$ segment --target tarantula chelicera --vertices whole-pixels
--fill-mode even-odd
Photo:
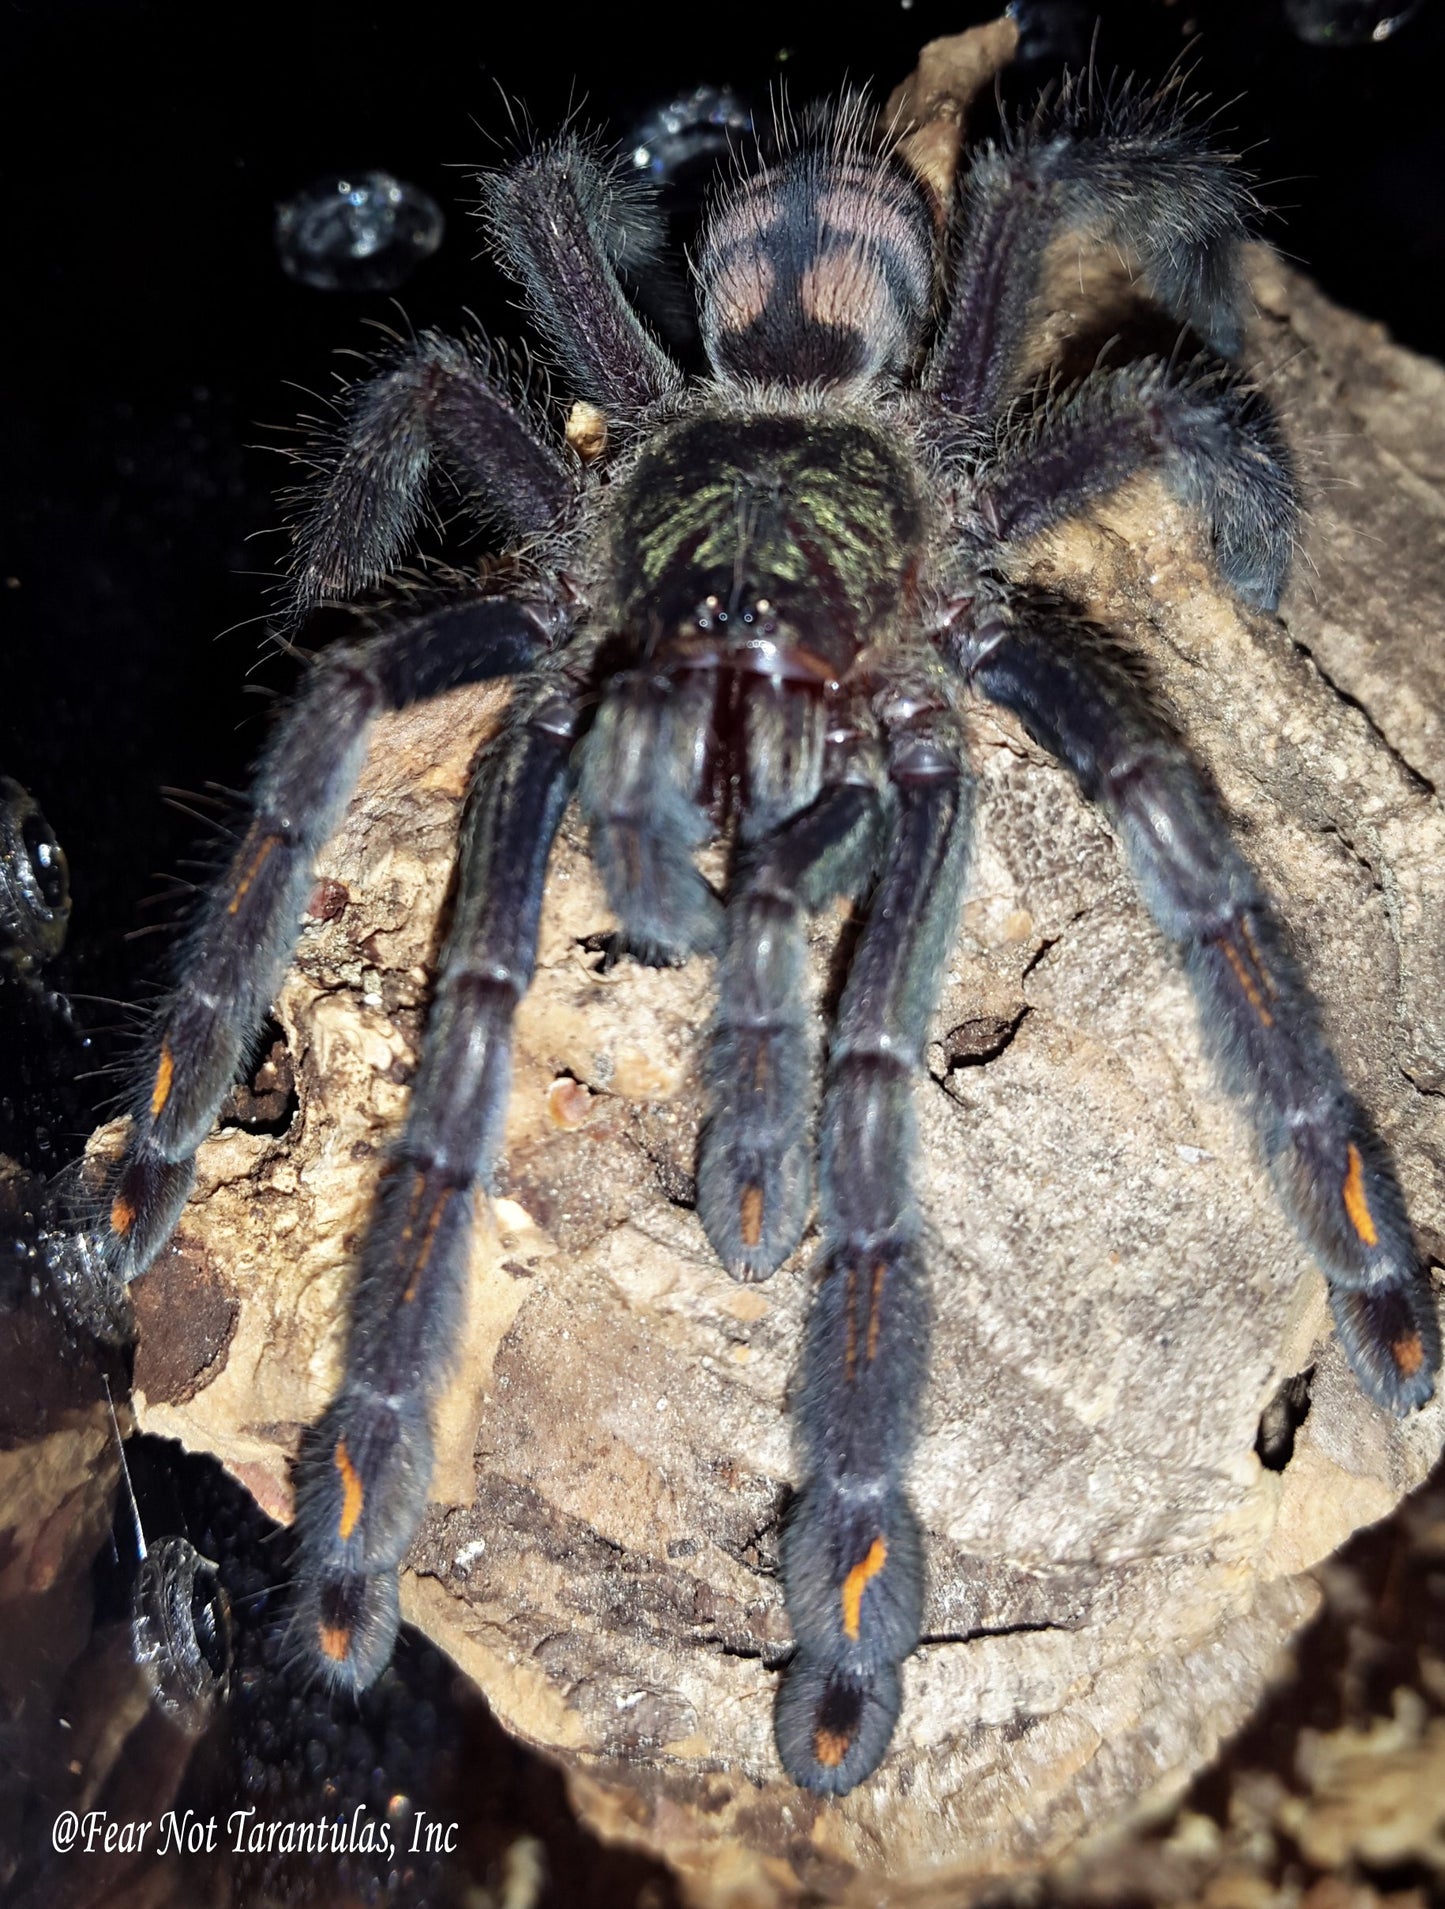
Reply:
[[[959,712],[975,695],[1009,708],[1111,819],[1159,929],[1178,947],[1224,1075],[1248,1107],[1287,1208],[1326,1275],[1338,1333],[1364,1391],[1397,1414],[1429,1397],[1440,1348],[1430,1295],[1390,1161],[1342,1078],[1270,906],[1197,771],[1116,644],[1021,579],[1020,546],[1147,468],[1198,514],[1229,587],[1269,611],[1286,573],[1298,505],[1288,454],[1268,405],[1238,371],[1246,184],[1176,106],[1118,94],[1096,109],[1068,90],[1052,111],[973,158],[948,217],[856,106],[813,116],[713,200],[695,264],[706,373],[685,379],[627,298],[640,213],[596,152],[572,135],[532,149],[486,183],[486,223],[588,428],[562,434],[473,347],[428,334],[353,393],[342,442],[307,507],[295,573],[299,606],[355,597],[385,579],[410,544],[433,467],[472,493],[515,553],[513,590],[406,599],[315,668],[261,763],[246,837],[202,909],[176,991],[156,1027],[127,1151],[109,1195],[108,1257],[125,1278],[144,1269],[175,1224],[199,1145],[283,974],[322,845],[348,797],[371,717],[468,681],[514,675],[510,718],[478,768],[462,840],[456,905],[405,1126],[392,1147],[359,1261],[342,1389],[309,1439],[299,1475],[297,1623],[330,1678],[359,1688],[387,1662],[398,1623],[397,1572],[422,1516],[431,1462],[429,1407],[456,1333],[475,1190],[490,1186],[507,1098],[512,1019],[532,972],[548,854],[566,804],[579,800],[626,951],[649,964],[718,957],[696,1203],[710,1242],[735,1279],[765,1280],[799,1244],[816,1203],[820,1270],[796,1396],[802,1486],[783,1539],[783,1577],[796,1646],[777,1704],[777,1748],[798,1784],[841,1795],[878,1765],[900,1710],[900,1667],[920,1636],[922,1547],[905,1486],[927,1366],[928,1286],[911,1179],[914,1083],[966,881],[971,787]],[[1072,388],[1035,392],[1024,366],[1047,245],[1067,231],[1123,250],[1194,355],[1093,370]],[[803,979],[806,916],[840,895],[862,904],[864,919],[823,1058],[814,1172],[814,1049]],[[731,859],[720,893],[700,875],[696,851],[722,833]]]

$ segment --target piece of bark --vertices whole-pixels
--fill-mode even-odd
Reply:
[[[1445,1661],[1441,1655],[1439,1569],[1445,1558],[1445,1470],[1440,1470],[1384,1525],[1361,1531],[1317,1572],[1325,1608],[1288,1653],[1290,1663],[1247,1727],[1198,1778],[1175,1809],[1142,1811],[1087,1838],[1044,1875],[990,1891],[989,1909],[1116,1909],[1120,1903],[1169,1905],[1171,1909],[1425,1909],[1445,1888],[1445,1836],[1440,1831],[1445,1782]]]
[[[1008,715],[979,706],[967,718],[978,778],[978,850],[917,1104],[935,1306],[933,1364],[911,1489],[927,1533],[927,1642],[907,1664],[899,1732],[877,1777],[838,1803],[788,1785],[772,1748],[772,1704],[790,1637],[777,1574],[778,1529],[796,1468],[785,1408],[811,1285],[808,1246],[765,1287],[736,1286],[713,1258],[689,1204],[711,965],[598,975],[593,947],[611,923],[577,823],[566,823],[549,884],[537,978],[523,1008],[495,1223],[479,1213],[466,1344],[439,1411],[433,1500],[403,1579],[403,1606],[477,1679],[502,1720],[564,1762],[588,1820],[671,1860],[699,1902],[876,1901],[959,1903],[988,1878],[1023,1873],[1143,1795],[1175,1791],[1255,1705],[1281,1645],[1317,1605],[1308,1568],[1423,1478],[1441,1447],[1445,1406],[1398,1425],[1364,1402],[1329,1335],[1323,1285],[1275,1202],[1245,1121],[1206,1065],[1186,980],[1133,893],[1112,834]],[[1037,572],[1135,643],[1228,804],[1244,846],[1279,899],[1348,1076],[1394,1151],[1424,1249],[1445,1257],[1445,816],[1431,786],[1445,678],[1435,625],[1445,544],[1445,377],[1259,254],[1250,348],[1303,458],[1312,511],[1280,618],[1245,613],[1215,582],[1198,524],[1143,481],[1037,551]],[[279,1004],[299,1105],[284,1136],[223,1132],[207,1144],[177,1239],[138,1290],[142,1424],[220,1454],[276,1516],[290,1514],[289,1456],[338,1379],[346,1278],[414,1064],[468,768],[503,701],[484,688],[381,723],[356,801],[321,863],[312,914]],[[1313,1366],[1308,1411],[1282,1471],[1255,1455],[1261,1415],[1284,1380]],[[823,986],[842,912],[814,925],[813,987]]]
[[[914,71],[892,91],[881,114],[881,123],[898,142],[899,152],[929,192],[940,225],[948,218],[959,156],[966,138],[969,112],[976,99],[991,89],[998,74],[1013,61],[1020,41],[1017,22],[1007,15],[964,32],[929,42],[921,50]]]

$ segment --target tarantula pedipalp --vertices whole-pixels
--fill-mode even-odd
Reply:
[[[709,376],[686,383],[627,303],[615,267],[634,245],[606,168],[573,138],[528,154],[488,188],[491,228],[573,390],[609,418],[610,449],[584,464],[458,344],[428,336],[356,395],[344,443],[301,532],[300,601],[361,591],[390,571],[412,535],[432,461],[471,487],[531,558],[516,593],[404,604],[359,645],[329,652],[267,752],[245,841],[202,913],[176,994],[162,1021],[111,1203],[107,1253],[126,1277],[143,1270],[171,1229],[214,1109],[285,965],[316,851],[340,814],[372,715],[470,679],[518,677],[509,723],[482,763],[463,837],[457,901],[406,1125],[392,1152],[361,1257],[342,1391],[309,1439],[299,1494],[298,1628],[336,1682],[364,1685],[387,1659],[396,1627],[396,1571],[418,1525],[430,1464],[429,1404],[454,1336],[474,1188],[489,1185],[499,1143],[514,1011],[530,977],[550,843],[575,791],[627,950],[653,963],[715,951],[719,983],[698,1167],[698,1212],[718,1256],[738,1279],[766,1279],[800,1242],[816,1203],[822,1278],[809,1322],[797,1408],[804,1486],[784,1537],[784,1583],[797,1646],[778,1704],[777,1745],[795,1781],[839,1794],[865,1779],[888,1747],[921,1617],[921,1549],[905,1483],[926,1366],[927,1306],[922,1234],[911,1186],[913,1083],[964,885],[971,789],[958,711],[971,693],[1010,708],[1112,819],[1155,921],[1178,947],[1227,1076],[1248,1105],[1290,1213],[1325,1271],[1346,1352],[1370,1396],[1401,1412],[1429,1396],[1439,1333],[1390,1163],[1343,1082],[1265,899],[1196,771],[1116,646],[1014,573],[1017,548],[1144,470],[1154,470],[1207,525],[1223,578],[1250,603],[1272,608],[1286,568],[1295,508],[1288,458],[1264,400],[1223,360],[1239,343],[1237,247],[1248,195],[1190,124],[1165,106],[1115,98],[1093,121],[1074,103],[975,161],[964,183],[944,319],[934,327],[942,262],[929,206],[912,175],[847,112],[815,121],[715,203],[697,271]],[[1090,229],[1131,252],[1161,308],[1206,347],[1182,369],[1151,362],[1090,374],[1062,398],[1030,400],[1022,370],[1044,251],[1063,229]],[[815,1055],[801,973],[805,918],[837,894],[867,903],[822,1071],[817,1172],[810,1137]],[[722,828],[731,860],[720,894],[697,871],[697,850]]]

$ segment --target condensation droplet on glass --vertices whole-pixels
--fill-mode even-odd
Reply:
[[[1284,0],[1286,17],[1297,36],[1309,44],[1320,46],[1354,46],[1383,41],[1391,37],[1419,11],[1422,0]]]
[[[277,208],[275,235],[280,262],[289,276],[317,290],[358,292],[396,289],[439,246],[445,226],[441,208],[426,193],[378,170],[319,179]]]
[[[751,131],[751,113],[745,102],[729,88],[698,85],[690,94],[673,99],[645,115],[633,128],[629,137],[632,165],[665,185],[674,181],[678,174],[700,160],[719,158],[727,153],[732,137]]]
[[[1089,60],[1097,8],[1080,0],[1011,0],[1006,15],[1015,22],[1019,33],[1017,58],[1021,63],[1056,62],[1082,63]]]
[[[0,960],[28,974],[56,955],[64,944],[71,906],[66,857],[34,799],[17,781],[0,775]]]

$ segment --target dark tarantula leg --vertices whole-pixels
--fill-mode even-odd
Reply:
[[[836,894],[859,891],[875,861],[881,806],[877,792],[865,782],[826,786],[810,806],[744,856],[725,915],[725,942],[718,977],[718,1006],[706,1066],[711,1110],[700,1141],[697,1192],[698,1215],[717,1254],[735,1278],[766,1279],[798,1244],[806,1220],[810,1194],[810,1011],[804,977],[806,915]]]
[[[181,979],[156,1027],[144,1085],[135,1104],[128,1148],[111,1193],[106,1255],[118,1276],[128,1281],[143,1272],[168,1237],[190,1190],[196,1152],[286,971],[313,880],[313,859],[336,825],[361,765],[371,718],[463,683],[509,674],[528,667],[549,642],[540,613],[509,599],[490,597],[443,609],[325,655],[273,735],[254,782],[250,823],[229,868],[206,898],[188,939]]]
[[[1114,243],[1135,259],[1160,305],[1224,357],[1236,356],[1242,341],[1239,247],[1253,199],[1245,180],[1182,113],[1162,102],[1124,98],[1111,101],[1096,130],[1069,123],[1027,128],[977,158],[966,177],[960,203],[961,247],[948,324],[924,380],[942,404],[959,415],[980,418],[996,415],[1016,385],[1048,244],[1063,229]]]
[[[324,598],[351,598],[386,575],[413,538],[434,460],[477,494],[484,510],[500,518],[514,541],[552,529],[575,497],[575,482],[560,453],[547,444],[489,379],[486,365],[461,343],[429,333],[386,372],[355,390],[339,459],[311,498],[298,530],[293,589],[297,608],[304,610]]]
[[[693,670],[675,677],[639,671],[617,679],[602,703],[583,746],[578,801],[589,822],[593,855],[622,928],[622,944],[647,965],[679,965],[691,952],[715,947],[720,919],[718,901],[693,864],[693,851],[713,832],[710,818],[697,799],[717,688],[711,673]]]
[[[1211,528],[1215,558],[1226,581],[1245,599],[1267,610],[1275,609],[1287,569],[1298,517],[1298,501],[1290,456],[1270,405],[1253,386],[1221,365],[1172,378],[1157,360],[1090,375],[1068,398],[1002,434],[997,456],[981,480],[978,506],[1002,541],[1022,540],[1048,529],[1118,488],[1143,469],[1156,468],[1179,499],[1204,517]]]
[[[544,882],[553,839],[571,790],[575,714],[571,701],[550,690],[508,729],[482,766],[462,839],[457,899],[404,1130],[389,1155],[362,1250],[351,1311],[346,1367],[340,1392],[305,1443],[297,1493],[298,1595],[295,1624],[329,1678],[360,1690],[373,1681],[389,1660],[398,1627],[397,1571],[424,1511],[432,1461],[428,1404],[452,1358],[464,1296],[468,1247],[477,1187],[487,1188],[500,1141],[510,1078],[513,1019],[533,973]]]
[[[1032,735],[1071,770],[1084,793],[1110,814],[1156,924],[1183,950],[1206,1035],[1228,1081],[1249,1102],[1285,1205],[1326,1275],[1336,1327],[1358,1381],[1372,1400],[1401,1415],[1428,1399],[1440,1358],[1440,1334],[1429,1283],[1418,1255],[1390,1159],[1349,1090],[1319,1028],[1315,1003],[1284,946],[1267,900],[1187,756],[1149,706],[1135,678],[1086,627],[1059,614],[1032,618],[1021,608],[1017,622],[994,616],[962,647],[959,660],[982,693],[1017,713]]]
[[[632,411],[661,397],[681,383],[681,374],[644,324],[622,290],[618,267],[637,268],[654,248],[657,213],[630,183],[608,168],[578,138],[566,137],[538,148],[507,171],[483,179],[483,211],[496,252],[527,293],[529,311],[576,385],[576,395],[605,407]]]
[[[820,1192],[823,1278],[808,1320],[798,1413],[807,1477],[785,1535],[782,1572],[797,1648],[779,1697],[775,1726],[781,1760],[796,1783],[814,1790],[843,1795],[871,1773],[887,1748],[901,1704],[900,1664],[918,1642],[923,1590],[920,1540],[904,1485],[926,1367],[928,1308],[910,1169],[915,1146],[912,1098],[929,1018],[957,922],[968,851],[969,790],[954,727],[926,711],[891,738],[889,770],[895,804],[880,880],[844,992],[828,1065],[821,1133]]]

